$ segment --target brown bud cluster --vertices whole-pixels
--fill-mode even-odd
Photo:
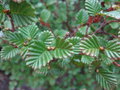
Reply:
[[[47,48],[49,51],[54,50],[55,50],[55,47],[47,47]]]
[[[103,47],[98,48],[102,51],[104,51],[106,49]]]

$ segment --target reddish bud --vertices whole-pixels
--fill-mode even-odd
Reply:
[[[24,42],[23,45],[26,46],[29,44],[26,42]]]
[[[6,10],[6,9],[1,12],[5,13],[10,13],[10,10]]]
[[[18,48],[18,46],[14,45],[14,48]]]
[[[104,51],[106,49],[103,47],[98,48],[102,51]]]
[[[39,19],[40,23],[42,26],[46,26],[46,27],[50,28],[50,24],[45,22],[41,19]]]
[[[42,26],[50,27],[50,24],[48,23],[46,23],[42,21],[40,21],[40,24],[44,25]]]
[[[98,74],[99,70],[99,69],[97,69],[96,71]]]
[[[105,2],[101,2],[101,6],[104,7],[105,7]]]

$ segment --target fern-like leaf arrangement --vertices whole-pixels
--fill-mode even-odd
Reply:
[[[9,8],[3,7],[4,5],[0,4],[0,24],[1,22],[4,26],[6,20],[10,22],[11,28],[8,28],[0,27],[1,32],[4,34],[1,39],[0,41],[0,45],[2,40],[2,50],[0,51],[0,55],[2,60],[11,60],[17,56],[20,56],[23,61],[29,66],[33,68],[35,71],[48,73],[46,72],[50,70],[47,68],[52,68],[56,69],[56,68],[58,64],[59,68],[69,65],[70,66],[71,64],[78,67],[79,68],[85,68],[85,66],[93,66],[93,71],[95,76],[96,74],[96,79],[101,86],[109,90],[112,88],[116,87],[118,83],[117,81],[117,77],[114,73],[114,69],[110,69],[114,66],[113,65],[120,67],[119,61],[120,59],[120,34],[119,27],[115,30],[109,24],[116,22],[118,26],[119,26],[120,18],[120,12],[119,8],[112,11],[107,11],[105,5],[101,5],[99,0],[85,0],[85,8],[80,10],[76,15],[76,21],[77,23],[66,21],[60,22],[62,20],[56,20],[55,23],[57,22],[61,23],[65,23],[66,27],[62,26],[62,25],[58,27],[58,32],[57,36],[53,28],[57,27],[53,23],[51,24],[48,22],[52,22],[51,18],[54,18],[53,15],[50,10],[46,10],[50,7],[47,6],[46,9],[41,10],[41,14],[37,15],[35,13],[35,9],[31,4],[26,1],[23,1],[19,3],[15,2],[12,0],[10,0],[8,4]],[[67,31],[62,30],[60,31],[59,28],[62,27],[65,29],[68,29]],[[68,24],[74,23],[77,27],[73,27],[73,26]],[[55,19],[59,17],[60,16],[55,13],[54,13],[56,17],[55,18]],[[60,36],[59,32],[65,33]],[[107,27],[104,26],[108,25],[108,30],[105,30]],[[66,8],[66,13],[69,12],[69,8],[68,11]],[[110,68],[106,69],[104,68],[111,66]],[[67,14],[66,16],[70,17],[72,17]],[[66,18],[66,20],[68,19],[70,18]],[[112,29],[111,31],[109,30]],[[112,85],[113,87],[110,86]]]

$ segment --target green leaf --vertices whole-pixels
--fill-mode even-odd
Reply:
[[[120,30],[118,33],[118,40],[117,44],[120,45]]]
[[[21,15],[28,16],[33,16],[31,17],[35,16],[35,12],[34,14],[35,10],[30,4],[25,1],[24,1],[20,3],[17,3],[12,1],[11,0],[10,5],[11,14]]]
[[[73,44],[74,48],[73,50],[75,54],[79,54],[80,52],[80,40],[82,40],[78,37],[73,37],[66,39],[71,43]]]
[[[6,60],[14,57],[19,53],[19,49],[17,48],[15,48],[11,46],[7,46],[3,47],[3,48],[1,52],[1,58]]]
[[[48,67],[43,67],[39,69],[34,70],[36,71],[35,72],[40,74],[47,75],[48,71]]]
[[[107,43],[108,43],[108,39],[107,41],[104,37],[97,37],[98,39],[99,45],[102,47],[106,47]]]
[[[35,9],[33,8],[32,7],[30,4],[25,1],[21,2],[22,3],[18,3],[11,1],[10,2],[10,9],[13,20],[16,26],[19,26],[31,24],[35,21]]]
[[[43,9],[41,12],[40,17],[44,22],[47,22],[51,15],[51,12],[48,10],[47,9]]]
[[[77,33],[75,34],[79,37],[82,37],[86,35],[86,32],[87,26],[85,26],[80,28],[79,28]],[[88,29],[88,33],[89,35],[92,31],[90,27]]]
[[[35,22],[36,20],[34,17],[21,15],[16,15],[14,14],[12,15],[15,26],[26,26],[34,23],[32,22]]]
[[[82,62],[86,64],[91,64],[94,60],[94,58],[90,56],[84,55],[83,55],[81,59],[81,63]]]
[[[112,64],[113,60],[112,60],[105,55],[106,54],[101,54],[101,58],[103,63],[108,65],[111,64]]]
[[[115,59],[120,59],[120,45],[116,43],[118,42],[115,40],[111,40],[113,41],[109,41],[106,46],[105,53],[109,58],[113,59],[117,60]]]
[[[2,23],[5,19],[5,14],[1,13],[0,14],[0,23]]]
[[[38,31],[39,30],[37,26],[35,25],[30,25],[26,27],[24,27],[19,29],[19,31],[23,36],[25,38],[31,40],[31,39],[35,39],[37,37]]]
[[[116,29],[119,28],[120,24],[120,23],[116,22],[112,22],[114,23],[110,23],[110,25],[112,29]]]
[[[1,3],[0,5],[0,13],[3,13],[4,8],[3,7]]]
[[[73,53],[73,45],[69,42],[63,39],[59,38],[57,38],[55,44],[55,48],[56,48],[53,52],[55,58],[67,58],[67,57],[72,55]]]
[[[105,12],[101,12],[100,14],[111,17],[116,19],[120,19],[120,10],[116,10],[116,11]]]
[[[1,6],[3,5],[0,5],[0,23],[2,23],[5,19],[5,14],[3,13],[3,9],[5,9]]]
[[[4,28],[7,28],[12,29],[12,26],[10,21],[8,20],[6,20],[2,23],[4,23]]]
[[[16,33],[18,32],[12,33],[14,32],[10,32],[6,34],[7,40],[9,40],[9,42],[14,44],[18,46],[22,46],[25,41],[25,39],[22,35],[21,33]]]
[[[20,49],[20,54],[24,60],[26,58],[29,48],[29,46],[25,46]]]
[[[36,42],[31,46],[27,55],[26,62],[26,64],[30,66],[35,69],[39,69],[43,66],[46,66],[48,62],[49,63],[53,58],[51,54],[47,49],[44,43],[40,41],[38,41]]]
[[[98,56],[99,52],[99,46],[97,38],[94,34],[93,36],[91,36],[88,38],[84,38],[84,40],[81,40],[80,47],[80,48],[82,52],[83,53],[87,55],[94,56]]]
[[[38,40],[40,40],[46,44],[46,46],[50,46],[54,39],[54,34],[53,36],[52,32],[48,31],[44,31],[43,33],[42,31],[38,37]]]
[[[77,23],[81,24],[86,23],[89,17],[87,12],[85,11],[87,10],[81,9],[77,14],[76,19],[77,17]]]
[[[117,79],[116,75],[112,72],[105,69],[98,69],[98,72],[96,76],[96,79],[101,86],[109,90],[111,89],[109,88],[115,87],[117,84]]]
[[[101,11],[101,6],[99,1],[97,0],[86,0],[85,3],[85,7],[87,11],[90,15],[95,15]]]
[[[60,29],[58,29],[54,31],[54,34],[57,36],[62,37],[60,38],[64,37],[65,37],[65,36],[68,32],[66,30]]]
[[[118,33],[118,37],[120,38],[120,30]]]
[[[3,31],[0,31],[0,39],[4,37],[4,35]],[[1,40],[0,42],[1,44]]]
[[[52,4],[56,3],[57,0],[47,0],[47,5],[54,5]]]

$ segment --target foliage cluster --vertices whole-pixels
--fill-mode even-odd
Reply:
[[[120,86],[120,78],[119,80],[120,72],[120,66],[119,62],[120,58],[120,0],[4,0],[0,2],[0,47],[2,48],[0,52],[0,70],[5,72],[6,75],[9,75],[9,88],[12,90],[17,87],[27,84],[28,86],[32,86],[32,88],[38,87],[40,86],[46,89],[55,90],[90,90],[101,90],[102,87],[106,90],[117,90]]]

